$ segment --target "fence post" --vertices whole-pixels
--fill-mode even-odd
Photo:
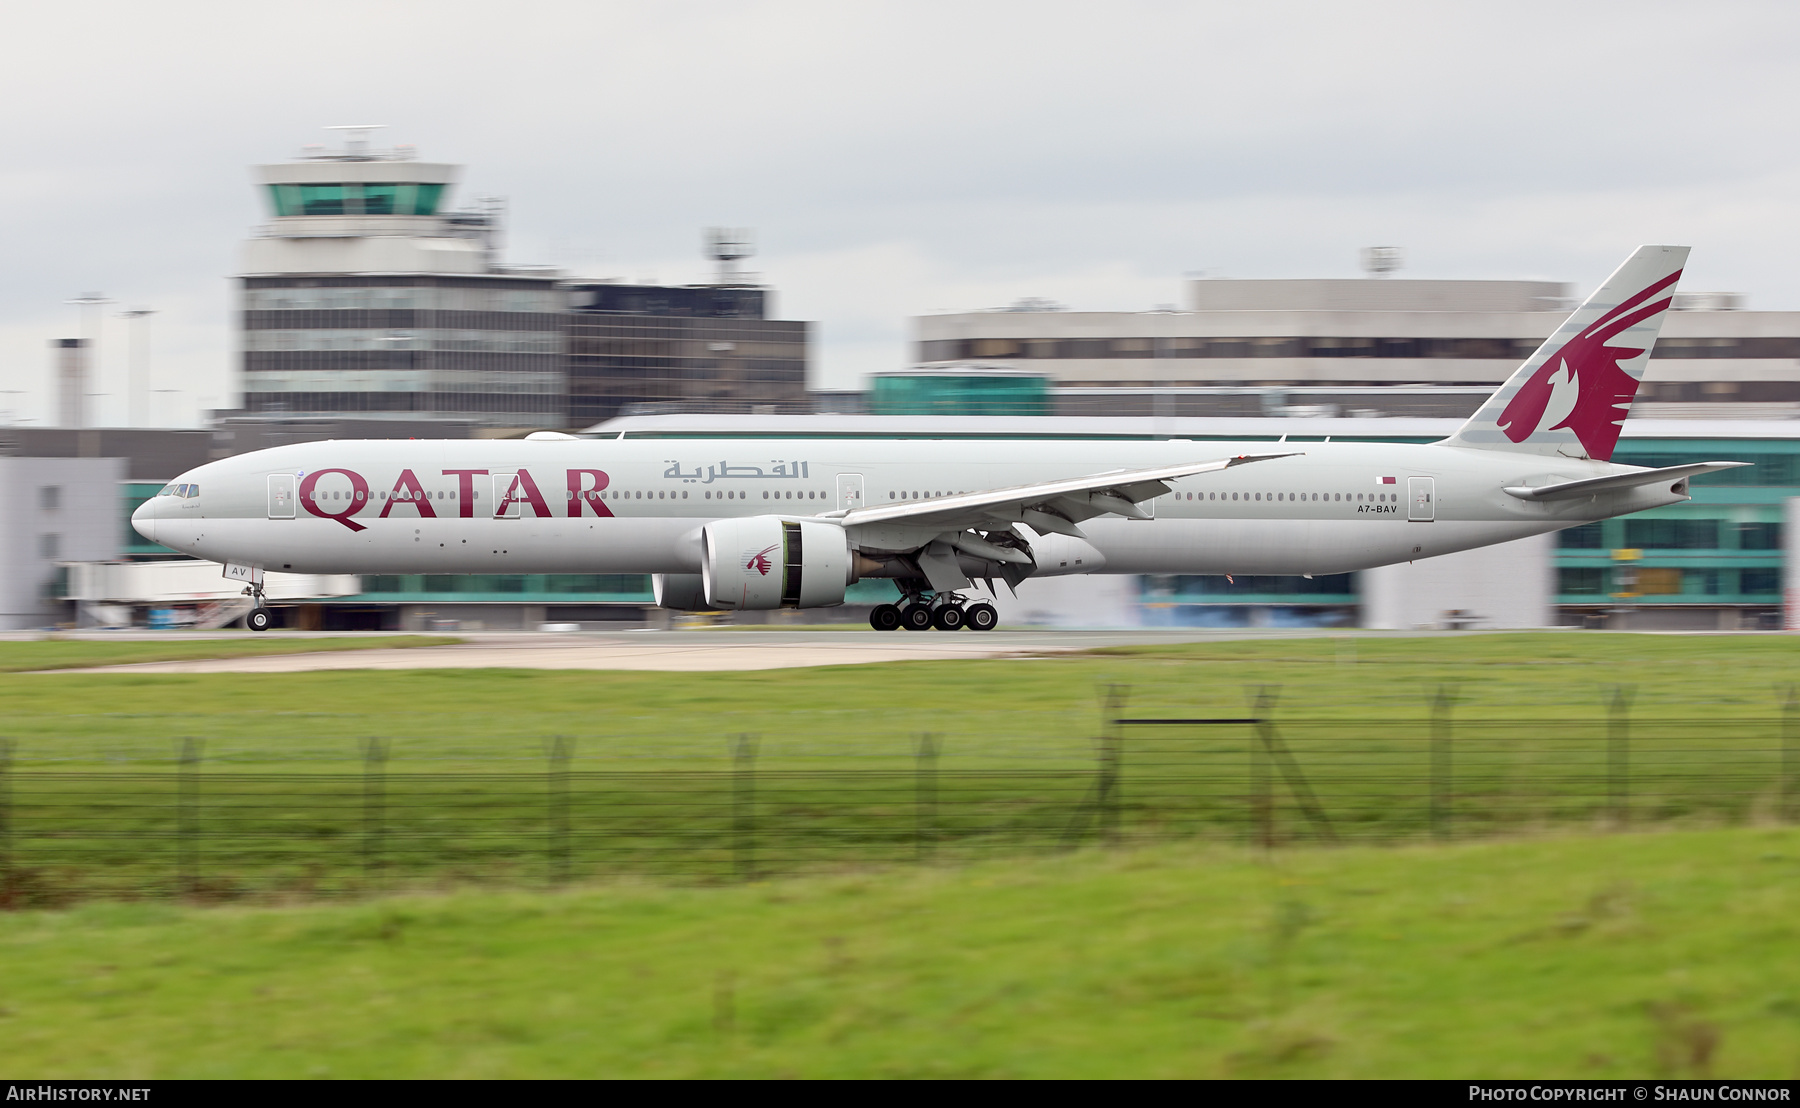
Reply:
[[[1611,687],[1608,733],[1608,788],[1609,802],[1616,825],[1623,828],[1629,819],[1629,710],[1635,689],[1632,685],[1619,684]]]
[[[1449,684],[1440,684],[1433,699],[1430,738],[1430,829],[1435,838],[1446,839],[1451,835],[1450,790],[1452,777],[1451,710],[1454,704],[1456,686]]]
[[[201,754],[201,740],[190,737],[183,740],[180,753],[177,780],[177,858],[178,884],[181,895],[192,898],[199,892],[198,856],[199,814],[199,769]]]
[[[567,881],[570,861],[569,824],[569,783],[568,772],[573,743],[567,736],[556,736],[551,744],[548,783],[548,856],[551,883],[561,885]]]
[[[14,749],[14,740],[0,738],[0,907],[10,906],[14,895],[12,794],[12,768]]]
[[[365,738],[363,742],[363,837],[362,848],[365,886],[378,890],[382,887],[385,864],[385,765],[388,754],[388,744],[379,738]]]
[[[1104,722],[1100,743],[1100,756],[1097,805],[1101,830],[1107,842],[1116,841],[1118,833],[1120,798],[1120,765],[1123,727],[1120,723],[1130,686],[1122,684],[1109,684],[1105,695]]]
[[[915,765],[915,861],[923,863],[934,858],[937,833],[937,759],[940,750],[937,735],[927,732],[920,735],[917,743]]]
[[[1251,700],[1256,735],[1251,744],[1251,814],[1254,839],[1266,849],[1272,849],[1275,844],[1274,813],[1271,771],[1274,752],[1271,717],[1280,688],[1275,685],[1252,685],[1245,688]]]
[[[732,743],[733,769],[733,819],[734,871],[738,880],[747,881],[753,879],[755,866],[754,851],[754,793],[755,781],[754,770],[757,747],[756,737],[751,734],[739,734]]]
[[[1793,823],[1800,815],[1800,783],[1795,778],[1800,772],[1800,690],[1791,684],[1786,687],[1782,711],[1780,765],[1780,813],[1783,820]]]

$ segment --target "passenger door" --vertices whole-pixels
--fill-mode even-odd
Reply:
[[[269,474],[268,479],[268,519],[292,519],[296,517],[295,478],[294,474]]]
[[[837,477],[837,509],[842,510],[860,509],[865,506],[864,497],[864,475],[851,473],[840,473]]]
[[[495,470],[492,474],[492,501],[487,514],[495,519],[518,519],[523,502],[519,497],[519,481],[517,472],[509,470]],[[478,480],[477,487],[481,486]]]
[[[1430,477],[1408,477],[1409,521],[1428,522],[1435,521],[1434,479]]]

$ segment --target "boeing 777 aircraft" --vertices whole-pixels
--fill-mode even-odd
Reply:
[[[521,440],[320,442],[278,447],[209,463],[182,476],[133,513],[133,526],[149,540],[223,564],[258,600],[246,623],[261,631],[273,622],[261,599],[264,570],[322,573],[651,573],[658,604],[680,610],[753,610],[841,605],[848,585],[862,578],[892,578],[900,595],[871,614],[876,629],[991,629],[998,619],[993,605],[962,595],[973,582],[1073,574],[1332,574],[1441,555],[1685,501],[1692,476],[1748,463],[1721,461],[1646,470],[1609,461],[1689,251],[1683,246],[1642,246],[1450,437],[1434,444],[870,439],[596,439],[541,432]]]

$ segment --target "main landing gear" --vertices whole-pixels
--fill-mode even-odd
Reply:
[[[928,597],[922,594],[909,596],[901,605],[883,604],[874,608],[870,615],[870,626],[879,631],[899,630],[922,631],[934,628],[943,631],[969,630],[984,631],[992,630],[998,623],[997,609],[985,602],[969,603],[955,593],[939,593]]]

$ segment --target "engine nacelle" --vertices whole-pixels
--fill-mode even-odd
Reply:
[[[845,531],[834,524],[769,516],[714,521],[702,529],[703,598],[713,608],[733,610],[761,610],[831,606],[843,603],[846,586],[855,579]]]
[[[703,578],[701,574],[652,574],[655,603],[659,606],[668,609],[693,612],[714,610],[705,601]]]

